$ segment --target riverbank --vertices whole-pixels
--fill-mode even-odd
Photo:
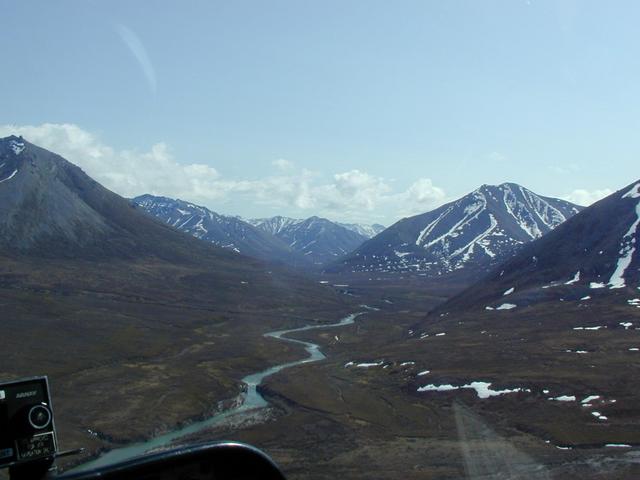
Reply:
[[[234,401],[232,407],[201,421],[194,422],[181,428],[163,434],[146,441],[139,442],[110,450],[95,459],[80,465],[72,470],[77,471],[88,470],[128,459],[168,445],[180,438],[195,434],[202,430],[222,425],[232,417],[237,418],[238,415],[257,415],[259,410],[267,408],[269,404],[257,389],[265,379],[285,369],[304,364],[320,361],[326,358],[318,344],[301,340],[286,338],[288,334],[313,330],[339,327],[353,324],[358,317],[366,313],[366,311],[361,312],[353,313],[335,323],[327,324],[317,324],[265,333],[264,337],[273,338],[290,343],[304,346],[308,356],[302,359],[274,366],[259,372],[245,376],[242,381],[247,387]]]

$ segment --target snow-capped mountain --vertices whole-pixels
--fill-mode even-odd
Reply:
[[[0,140],[0,254],[14,255],[18,252],[26,257],[40,256],[73,260],[79,258],[99,261],[105,259],[138,259],[148,257],[175,264],[196,263],[224,268],[231,263],[241,269],[245,266],[254,273],[264,268],[255,259],[239,258],[227,250],[211,246],[182,234],[152,218],[127,200],[103,187],[80,169],[60,156],[30,143],[19,137],[11,136]],[[221,278],[229,272],[220,272]],[[259,237],[263,232],[255,231]]]
[[[276,261],[299,266],[308,265],[308,261],[297,254],[285,243],[267,231],[257,228],[237,217],[222,215],[212,211],[205,207],[180,200],[146,194],[134,198],[132,202],[150,214],[171,226],[200,239],[237,253],[269,261]]]
[[[306,257],[315,265],[323,265],[349,253],[366,241],[368,237],[339,224],[326,219],[314,216],[307,219],[301,220],[277,216],[272,218],[248,220],[251,224],[264,231],[272,234],[283,241],[293,250]]]
[[[278,235],[281,231],[285,231],[306,220],[280,216],[275,216],[270,218],[254,219],[248,219],[247,222],[262,229],[274,235]],[[332,222],[339,226],[343,227],[360,235],[366,238],[372,238],[383,231],[386,227],[379,224],[368,224],[348,223]]]
[[[347,223],[340,223],[336,222],[337,224],[357,233],[367,238],[372,238],[380,233],[385,230],[385,226],[378,224],[373,224],[369,225],[365,224]]]
[[[512,258],[496,268],[489,276],[446,304],[442,308],[479,306],[493,308],[503,301],[508,301],[511,305],[520,307],[543,300],[560,295],[565,300],[589,300],[593,296],[611,292],[624,292],[626,288],[637,299],[640,286],[640,254],[637,247],[640,230],[640,180],[587,208],[545,236],[525,246]],[[640,301],[634,301],[639,307]]]
[[[360,234],[347,227],[315,216],[304,220],[280,216],[262,219],[251,219],[247,220],[232,216],[221,215],[204,207],[180,200],[146,194],[133,199],[134,204],[169,225],[195,237],[232,251],[264,260],[280,262],[299,267],[324,264],[348,253],[364,242],[368,237]],[[372,234],[376,229],[370,225],[369,229]]]
[[[304,221],[303,220],[290,218],[291,217],[275,216],[270,218],[252,219],[246,219],[245,221],[259,229],[275,236],[280,234],[281,232],[285,232],[290,228],[294,228],[294,226]]]
[[[544,235],[577,213],[583,208],[562,200],[540,196],[517,184],[504,183],[498,186],[484,185],[467,195],[430,212],[401,220],[361,246],[345,259],[329,267],[330,271],[420,272],[427,275],[440,275],[462,269],[469,271],[485,271],[510,256],[523,245]]]

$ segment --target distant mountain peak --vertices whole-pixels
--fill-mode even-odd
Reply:
[[[245,220],[252,225],[273,235],[277,236],[279,232],[291,225],[301,223],[303,220],[282,216],[278,215],[270,218],[249,219]]]
[[[363,243],[369,237],[349,227],[318,216],[313,216],[306,219],[295,219],[279,216],[268,218],[247,220],[253,225],[279,238],[295,251],[304,256],[317,265],[323,265],[347,254]]]
[[[380,224],[375,223],[373,224],[347,223],[340,223],[338,224],[361,235],[369,239],[374,237],[380,233],[385,230],[386,227]]]
[[[26,145],[22,137],[18,137],[13,135],[0,139],[0,144],[5,144],[8,148],[9,151],[13,152],[14,155],[19,155],[24,150]]]
[[[640,181],[637,181],[583,210],[546,235],[528,244],[480,282],[444,305],[442,309],[475,307],[480,309],[489,308],[502,301],[503,291],[514,289],[508,298],[520,307],[543,301],[559,301],[582,300],[625,289],[640,290],[640,254],[638,250],[640,227]]]
[[[0,144],[15,141],[20,142],[24,142],[24,140],[22,136],[10,135],[9,136],[1,138],[0,139]]]
[[[485,269],[506,258],[522,245],[542,236],[579,211],[580,207],[561,200],[541,196],[517,184],[508,182],[498,185],[483,185],[457,200],[444,205],[430,212],[401,220],[364,244],[344,261],[342,266],[334,265],[335,269],[349,269],[356,271],[403,272],[407,271],[420,272],[426,275],[440,275],[465,268]]]

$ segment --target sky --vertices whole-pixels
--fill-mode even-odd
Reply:
[[[126,197],[149,193],[192,201],[222,213],[254,218],[280,214],[299,218],[318,215],[337,220],[390,225],[402,217],[424,212],[466,194],[482,184],[519,183],[539,194],[564,198],[586,205],[638,179],[640,170],[640,1],[515,0],[495,1],[270,0],[198,1],[20,1],[0,0],[3,27],[0,31],[0,136],[16,133],[71,160],[110,189]]]

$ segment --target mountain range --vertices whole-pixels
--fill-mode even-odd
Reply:
[[[541,196],[513,182],[499,185],[484,185],[465,196],[429,212],[401,220],[366,242],[346,257],[327,267],[327,271],[338,272],[344,271],[385,272],[414,272],[430,276],[442,275],[464,269],[467,274],[487,271],[513,254],[524,245],[546,234],[580,211],[582,207],[563,200]]]
[[[640,181],[636,181],[585,209],[571,218],[551,232],[521,248],[519,252],[497,268],[482,280],[440,307],[441,310],[480,308],[491,309],[506,305],[511,309],[550,300],[557,301],[581,300],[585,301],[611,293],[628,293],[633,297],[628,299],[631,306],[640,306],[640,301],[634,301],[640,294],[640,256],[637,251],[640,222]]]
[[[130,200],[110,192],[72,163],[17,136],[0,139],[0,318],[10,341],[4,342],[0,357],[7,378],[47,373],[56,389],[60,428],[70,446],[87,446],[92,452],[149,437],[229,405],[240,392],[246,375],[302,358],[302,346],[265,337],[265,332],[333,322],[351,312],[368,312],[355,326],[323,332],[314,339],[329,358],[310,375],[300,368],[271,377],[263,392],[286,403],[287,409],[258,432],[307,447],[309,431],[315,446],[341,440],[346,451],[367,431],[392,432],[376,445],[390,445],[401,431],[403,439],[433,437],[433,445],[459,428],[454,418],[440,422],[458,394],[466,408],[475,408],[531,445],[539,445],[541,455],[592,452],[592,448],[637,444],[638,392],[635,377],[640,277],[638,230],[640,226],[640,180],[586,209],[536,194],[516,184],[486,185],[431,212],[405,219],[377,234],[316,217],[300,220],[281,217],[249,221],[221,215],[188,202],[147,195]],[[348,274],[337,283],[338,275],[319,279],[288,268],[300,259],[305,267],[322,264]],[[454,272],[481,280],[460,293],[462,283],[441,277]],[[395,275],[348,275],[353,271],[399,272]],[[408,448],[404,439],[389,452],[395,457]],[[367,428],[384,419],[383,429]],[[404,276],[406,271],[435,277]],[[355,428],[352,418],[366,418]],[[346,415],[326,416],[333,409]]]
[[[286,243],[291,249],[309,259],[314,265],[319,266],[329,263],[349,253],[366,241],[368,236],[385,228],[379,225],[365,226],[353,224],[341,224],[315,216],[302,220],[279,216],[269,218],[247,220],[257,228],[272,235]]]
[[[297,219],[281,216],[258,219],[244,219],[220,214],[189,202],[150,195],[135,197],[133,203],[172,227],[231,251],[273,262],[304,268],[317,267],[329,272],[369,272],[396,273],[411,272],[430,277],[462,271],[467,279],[481,275],[511,256],[524,245],[544,235],[584,208],[559,199],[540,196],[517,184],[505,183],[497,186],[484,185],[467,195],[430,212],[401,220],[387,229],[380,225],[343,224],[315,216],[305,219]]]
[[[295,266],[307,266],[309,261],[292,249],[284,242],[275,236],[256,227],[237,217],[222,215],[192,203],[170,198],[145,194],[132,199],[133,204],[167,224],[187,234],[233,252],[272,262],[280,262]]]
[[[239,217],[219,214],[205,207],[177,199],[145,194],[133,199],[131,203],[170,226],[195,237],[231,251],[270,262],[281,263],[300,268],[318,267],[350,252],[372,236],[385,228],[380,225],[342,224],[314,216],[306,219],[295,219],[279,216],[269,218],[245,220]]]
[[[126,262],[123,267],[143,261],[162,262],[173,265],[207,272],[208,281],[219,287],[240,284],[240,279],[253,278],[270,290],[274,277],[280,277],[277,283],[291,284],[290,293],[295,291],[294,285],[301,285],[306,282],[285,271],[273,270],[269,274],[263,262],[185,235],[165,222],[160,222],[126,199],[110,191],[92,179],[79,168],[58,155],[36,146],[19,137],[12,136],[0,140],[0,256],[25,258],[63,259],[70,265],[78,261],[89,260],[99,262]],[[271,242],[274,250],[287,247],[243,222],[238,224],[238,237],[254,233],[258,239],[246,238],[246,244],[261,243],[263,247]],[[189,224],[192,233],[200,233],[203,224]],[[214,225],[217,217],[207,215]]]

